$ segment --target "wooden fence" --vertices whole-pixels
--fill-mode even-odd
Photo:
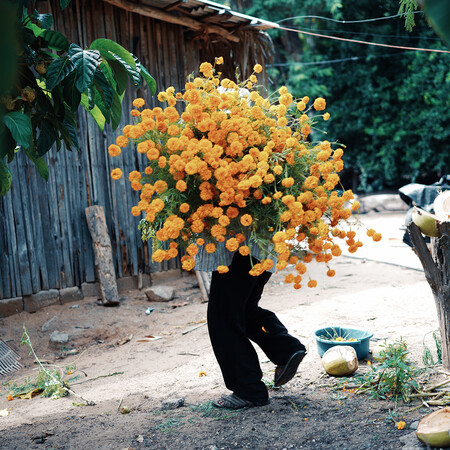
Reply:
[[[143,157],[131,148],[125,149],[120,157],[111,159],[106,150],[118,134],[107,127],[102,133],[86,112],[82,111],[79,115],[79,133],[81,152],[53,149],[45,156],[51,173],[48,183],[43,181],[20,150],[10,167],[14,178],[11,190],[5,197],[0,197],[0,299],[26,295],[53,288],[59,289],[79,285],[84,282],[93,282],[96,278],[91,240],[85,218],[85,207],[93,205],[103,205],[115,257],[116,275],[120,277],[179,267],[178,260],[150,265],[148,247],[142,243],[137,229],[138,219],[131,215],[130,211],[140,198],[128,187],[127,174],[133,170],[144,170]],[[40,12],[52,12],[55,20],[55,29],[63,31],[71,41],[85,47],[96,38],[106,37],[116,41],[136,54],[156,80],[159,90],[172,85],[179,90],[184,84],[186,75],[196,70],[206,49],[199,39],[185,39],[189,35],[183,27],[128,12],[100,1],[73,0],[66,10],[59,10],[59,0],[36,2]],[[129,87],[123,102],[124,117],[120,129],[127,123],[132,100],[137,96],[146,98],[151,106],[154,102],[149,93],[142,89],[136,92]],[[125,175],[118,181],[112,181],[109,174],[113,167],[120,167]],[[220,44],[221,56],[236,54],[236,49]],[[210,46],[206,45],[210,53],[215,50]]]

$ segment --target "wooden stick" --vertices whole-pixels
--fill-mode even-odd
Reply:
[[[217,34],[232,42],[239,43],[239,37],[235,36],[224,28],[216,25],[210,24],[207,25],[200,22],[185,15],[174,15],[159,9],[151,7],[147,5],[133,3],[127,0],[102,0],[108,3],[125,10],[131,12],[166,22],[175,24],[200,31]]]
[[[429,392],[439,387],[441,387],[450,383],[450,377],[449,379],[445,381],[435,385],[429,387],[424,389],[423,391],[425,392]]]

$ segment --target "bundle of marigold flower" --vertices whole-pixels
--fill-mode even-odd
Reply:
[[[177,93],[172,86],[157,96],[163,107],[144,109],[144,99],[136,99],[132,104],[137,108],[130,112],[135,119],[134,124],[125,126],[122,134],[109,148],[110,156],[117,156],[130,141],[135,142],[137,151],[146,154],[149,162],[143,174],[135,170],[129,174],[132,189],[141,191],[139,203],[130,210],[134,217],[146,213],[139,226],[144,240],[152,238],[153,246],[152,258],[158,262],[177,257],[180,248],[186,249],[181,263],[188,271],[195,267],[195,256],[203,244],[207,253],[213,253],[219,245],[225,245],[230,252],[238,251],[243,255],[252,254],[251,246],[259,246],[263,258],[249,271],[254,276],[271,269],[275,260],[278,271],[294,264],[298,275],[289,274],[285,281],[294,283],[295,288],[301,287],[302,275],[306,273],[305,264],[314,260],[326,263],[329,277],[335,274],[328,264],[333,257],[342,254],[337,239],[343,240],[352,253],[363,244],[355,239],[355,231],[345,231],[338,226],[350,218],[352,211],[344,204],[354,198],[350,190],[338,193],[339,173],[343,167],[343,148],[334,149],[328,141],[308,142],[311,128],[317,120],[328,120],[329,114],[324,111],[326,104],[322,97],[311,103],[308,97],[295,100],[285,86],[279,89],[277,98],[264,98],[254,87],[262,67],[256,64],[252,75],[239,84],[225,78],[221,80],[216,68],[223,60],[217,57],[214,66],[205,62],[200,67],[201,77],[188,79],[184,93]],[[111,174],[115,180],[122,176],[121,169],[114,169]],[[175,107],[178,101],[184,103],[184,112],[180,114]],[[370,229],[374,241],[382,237]],[[314,288],[316,280],[310,280],[307,285]],[[222,265],[217,270],[225,272],[229,269]],[[359,209],[356,200],[352,205],[353,210]]]

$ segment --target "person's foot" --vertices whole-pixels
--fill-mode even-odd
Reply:
[[[275,370],[274,387],[279,387],[285,384],[291,380],[295,375],[297,371],[299,365],[305,356],[306,354],[306,350],[301,350],[296,352],[295,352],[284,366],[277,366]]]
[[[240,397],[235,394],[225,395],[212,401],[213,406],[220,408],[234,410],[246,408],[261,406],[269,404],[269,400],[254,402],[246,400]]]

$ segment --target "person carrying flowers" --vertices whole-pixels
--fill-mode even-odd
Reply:
[[[258,63],[249,78],[240,83],[222,77],[215,67],[223,63],[223,58],[216,58],[215,64],[201,63],[201,76],[188,79],[183,94],[170,87],[157,95],[164,107],[146,108],[144,99],[135,99],[132,113],[134,123],[123,127],[123,133],[108,149],[111,156],[118,157],[131,140],[138,152],[146,155],[149,164],[142,173],[134,169],[128,176],[132,189],[140,193],[140,200],[130,211],[135,217],[145,213],[139,224],[143,241],[151,240],[153,261],[160,262],[181,256],[182,269],[213,271],[208,313],[208,322],[211,341],[227,387],[234,393],[214,401],[215,406],[234,409],[265,404],[268,398],[257,356],[250,342],[255,341],[276,365],[274,385],[279,387],[292,379],[307,350],[299,341],[290,335],[274,314],[257,306],[265,285],[273,272],[288,269],[285,282],[300,290],[306,276],[308,288],[318,284],[308,276],[306,264],[314,261],[326,264],[328,277],[336,273],[328,266],[332,258],[342,254],[338,240],[344,241],[350,252],[355,252],[362,244],[348,219],[359,206],[357,200],[348,208],[353,192],[337,189],[342,164],[343,149],[327,141],[310,141],[311,131],[317,121],[329,119],[324,98],[317,98],[312,104],[307,96],[297,100],[282,86],[275,95],[264,98],[257,89],[257,75],[263,69]],[[113,179],[120,179],[123,171],[117,167],[110,172]],[[382,236],[370,229],[373,240],[379,240]],[[182,114],[176,107],[179,102],[183,103]]]

